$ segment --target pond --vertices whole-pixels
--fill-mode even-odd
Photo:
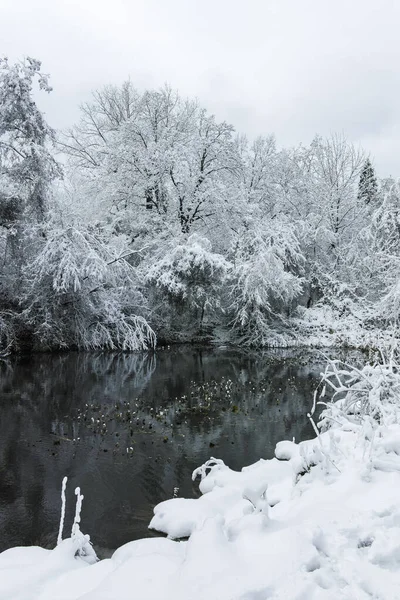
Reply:
[[[82,530],[89,535],[100,557],[109,556],[113,549],[131,540],[155,534],[147,529],[154,505],[173,496],[198,497],[198,484],[191,481],[192,471],[212,456],[223,459],[231,468],[239,469],[259,459],[272,457],[276,443],[283,439],[305,440],[314,436],[306,415],[326,360],[318,353],[279,351],[250,353],[228,348],[207,349],[185,346],[160,349],[151,354],[101,354],[75,353],[21,357],[0,364],[0,550],[19,545],[39,545],[50,548],[55,546],[60,514],[60,494],[62,478],[68,476],[65,535],[70,531],[75,507],[74,488],[79,485],[85,497],[82,512]]]

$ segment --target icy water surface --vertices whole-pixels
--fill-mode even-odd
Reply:
[[[102,556],[128,541],[153,534],[147,530],[154,505],[174,495],[193,497],[198,496],[198,485],[190,480],[192,471],[211,456],[221,458],[233,468],[238,469],[259,459],[272,457],[276,442],[295,437],[297,442],[314,436],[306,415],[325,360],[317,353],[272,351],[267,353],[246,353],[231,349],[200,349],[189,346],[172,349],[161,349],[150,355],[114,354],[88,354],[38,355],[0,363],[0,551],[15,545],[54,546],[59,523],[61,482],[64,475],[68,476],[66,533],[70,529],[75,505],[74,488],[79,485],[85,497],[82,514],[82,530],[90,535],[95,547]]]

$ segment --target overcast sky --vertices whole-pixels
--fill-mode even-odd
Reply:
[[[279,145],[308,144],[315,134],[328,135],[334,132],[344,133],[350,141],[363,146],[370,153],[380,176],[400,176],[400,0],[0,0],[0,53],[14,60],[29,55],[41,60],[44,72],[50,73],[54,90],[48,97],[42,92],[39,104],[53,127],[69,127],[79,118],[78,105],[89,98],[92,90],[109,83],[119,83],[128,78],[139,88],[155,88],[167,82],[184,96],[195,97],[221,120],[228,120],[238,131],[252,135],[275,133]]]

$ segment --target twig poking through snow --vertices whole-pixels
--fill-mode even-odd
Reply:
[[[307,414],[308,418],[309,418],[314,415],[316,407],[317,399],[317,390],[318,392],[317,388],[314,392],[313,399],[313,405],[310,413]],[[318,429],[317,431],[317,436],[318,434]]]
[[[62,541],[62,536],[64,524],[65,517],[66,499],[65,494],[66,486],[68,478],[66,476],[63,478],[62,485],[61,496],[62,504],[60,521],[59,530],[57,541],[57,545],[59,545]]]
[[[314,394],[314,401],[313,408],[311,413],[307,413],[307,418],[309,419],[318,439],[321,449],[322,454],[325,456],[326,460],[330,462],[340,474],[341,472],[340,470],[334,462],[328,455],[323,446],[319,431],[312,416],[315,410],[316,396],[316,391]]]
[[[76,504],[76,508],[74,520],[71,532],[71,537],[73,538],[77,534],[80,529],[79,525],[81,518],[80,520],[80,515],[82,507],[82,502],[84,498],[84,496],[80,494],[80,487],[75,488],[75,494],[77,497]]]

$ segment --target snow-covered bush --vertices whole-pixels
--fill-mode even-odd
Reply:
[[[344,364],[337,360],[330,360],[323,375],[324,392],[328,385],[334,392],[332,402],[326,404],[326,409],[322,412],[319,425],[322,430],[351,424],[364,425],[368,422],[372,429],[380,425],[387,426],[394,424],[400,424],[400,369],[398,358],[393,355],[388,358],[383,357],[383,361],[372,364],[367,364],[360,369],[349,365]]]
[[[303,280],[300,274],[303,259],[294,228],[283,219],[265,219],[263,223],[248,228],[238,239],[234,254],[234,267],[232,275],[229,312],[232,316],[231,324],[234,334],[245,344],[257,346],[269,346],[271,333],[276,323],[283,324],[286,320],[287,312],[293,300],[301,293]]]
[[[160,256],[156,262],[151,266],[146,276],[147,283],[154,291],[159,293],[159,300],[168,299],[171,317],[171,327],[178,331],[182,323],[182,315],[191,317],[201,333],[206,317],[212,317],[220,307],[220,294],[228,273],[231,264],[221,255],[213,252],[211,243],[208,239],[193,233],[187,240],[171,248],[164,256]]]
[[[114,247],[104,242],[99,235],[87,228],[64,227],[48,224],[43,230],[43,240],[36,254],[24,269],[26,292],[23,299],[24,315],[28,324],[33,328],[39,347],[74,347],[86,349],[117,349],[135,351],[155,346],[155,335],[145,318],[146,306],[135,269],[126,260],[130,252],[123,248]]]

